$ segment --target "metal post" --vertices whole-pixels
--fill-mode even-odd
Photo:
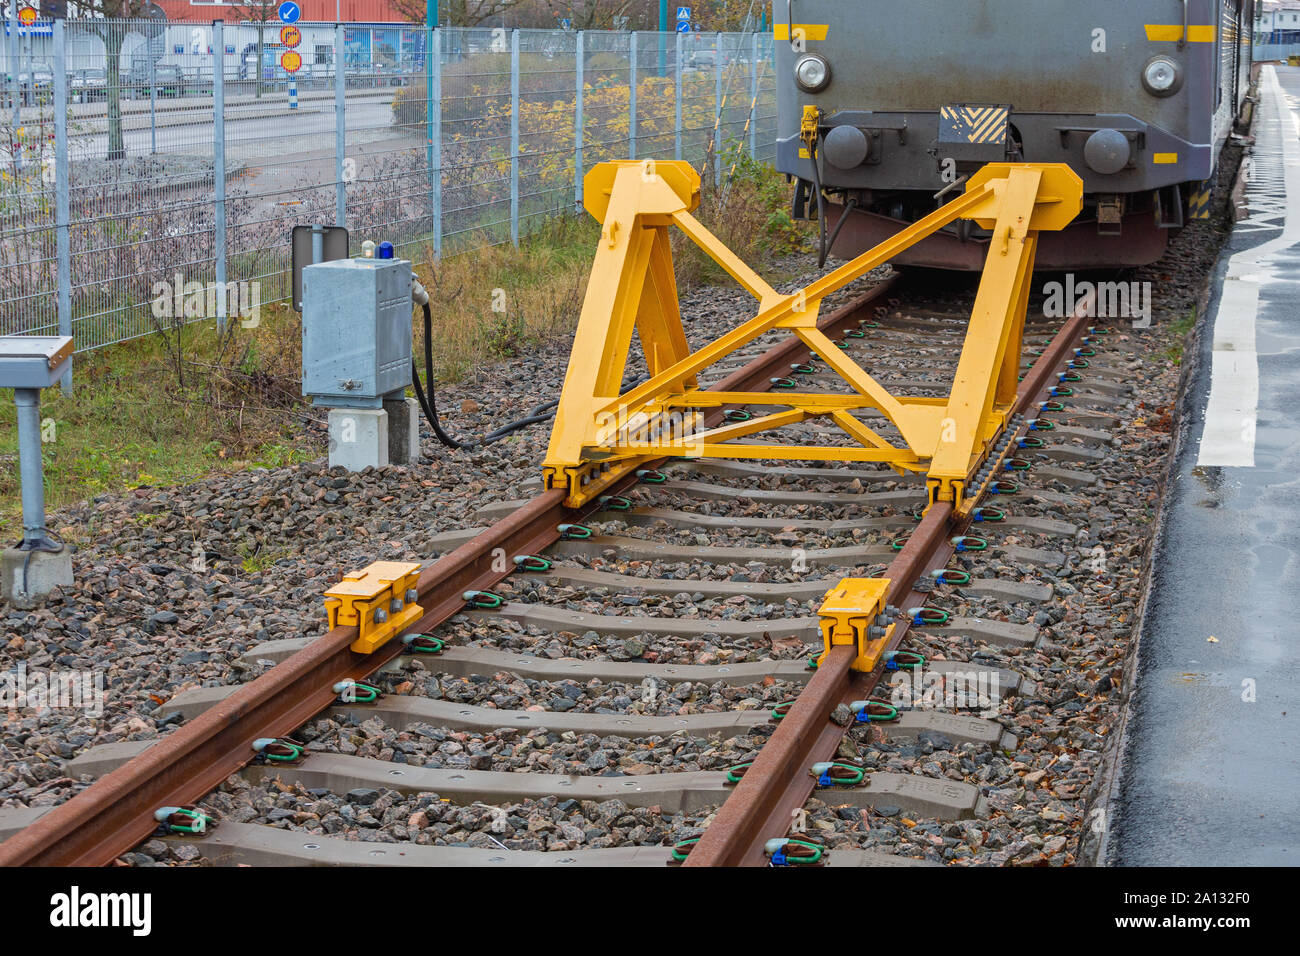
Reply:
[[[14,391],[16,410],[20,465],[21,495],[24,539],[24,543],[44,542],[46,517],[44,504],[43,470],[40,425],[40,390],[31,388],[19,388]]]
[[[17,0],[11,0],[8,6],[8,71],[13,79],[12,108],[12,129],[16,131],[22,127],[21,114],[22,82],[18,54],[18,41],[19,25]],[[16,147],[10,157],[16,171],[22,169],[22,150]]]
[[[335,128],[335,170],[336,190],[335,203],[336,209],[335,224],[340,227],[346,227],[346,115],[345,109],[346,95],[346,82],[344,66],[344,54],[343,27],[341,23],[335,26],[334,44]]]
[[[675,90],[675,159],[681,161],[683,157],[683,53],[685,33],[676,33],[676,51],[674,72],[675,78],[674,86]]]
[[[583,158],[584,138],[584,74],[585,42],[584,33],[580,31],[576,35],[575,58],[575,80],[576,98],[575,121],[575,206],[580,212],[583,202],[583,180],[585,171]]]
[[[720,186],[722,181],[722,160],[723,88],[723,77],[722,60],[723,56],[722,33],[715,33],[715,114],[714,151],[715,185]]]
[[[667,74],[666,68],[667,46],[666,35],[668,31],[668,0],[660,0],[658,31],[658,60],[659,76],[664,78]]]
[[[634,30],[630,35],[629,46],[629,159],[636,160],[637,132],[637,86],[638,82],[637,73],[637,34]]]
[[[510,227],[512,244],[517,247],[519,243],[519,204],[520,126],[519,122],[520,102],[520,32],[516,29],[511,32],[511,111],[510,134]]]
[[[442,34],[439,27],[433,31],[433,46],[431,54],[434,58],[433,75],[432,141],[431,148],[434,158],[433,181],[433,221],[435,259],[440,259],[442,254],[443,230],[443,171],[442,166],[443,154],[442,131],[442,79],[441,62]]]
[[[214,89],[213,126],[214,161],[214,229],[215,281],[224,294],[216,295],[218,313],[217,322],[219,335],[226,332],[227,297],[224,293],[226,287],[226,169],[224,115],[225,92],[224,87],[224,51],[223,22],[217,19],[213,24],[213,67]],[[261,66],[260,62],[258,68],[260,77]]]
[[[437,31],[437,2],[429,2],[426,6],[425,41],[426,121],[426,165],[431,216],[435,221],[434,231],[435,259],[440,255],[440,238],[441,230],[436,224],[438,213],[437,187],[440,181],[440,149],[435,150],[435,56],[434,44]],[[441,99],[439,95],[436,100],[439,121],[441,110]],[[440,62],[436,68],[440,74]]]
[[[757,105],[759,93],[759,34],[755,33],[752,37],[751,62],[751,104],[749,117],[750,139],[750,151],[752,159],[758,160],[757,133]]]
[[[150,124],[151,154],[156,154],[156,66],[152,46],[152,38],[148,38],[146,42],[147,55],[149,63],[150,101]]]
[[[71,292],[70,211],[70,196],[67,128],[68,99],[65,21],[60,18],[53,22],[53,75],[55,116],[54,172],[57,275],[56,286],[56,304],[59,335],[72,336]],[[63,395],[70,395],[72,391],[71,366],[60,381]]]

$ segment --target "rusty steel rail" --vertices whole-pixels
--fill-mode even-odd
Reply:
[[[404,645],[395,638],[371,655],[360,655],[349,649],[357,635],[354,626],[334,629],[172,733],[0,845],[0,865],[104,866],[148,837],[155,828],[155,809],[194,803],[253,760],[252,742],[258,738],[286,736],[328,707],[336,696],[332,686],[345,679],[361,680],[401,654]],[[417,589],[423,616],[408,630],[428,633],[464,608],[463,591],[489,589],[512,573],[492,570],[493,552],[499,548],[512,555],[542,553],[559,539],[558,526],[599,508],[576,512],[564,508],[565,491],[557,490],[543,493],[420,573]],[[765,391],[774,375],[811,353],[796,337],[791,336],[715,385],[712,390]],[[818,327],[831,336],[860,320],[862,312],[887,294],[895,282],[891,277],[821,320]],[[709,425],[717,424],[725,410],[719,407],[705,417]],[[630,476],[614,493],[636,482]]]
[[[793,812],[804,806],[814,790],[815,780],[809,771],[814,763],[832,760],[848,729],[829,720],[838,704],[869,698],[884,675],[883,664],[870,674],[850,670],[857,651],[853,645],[834,646],[688,855],[685,867],[760,866],[765,864],[764,844],[770,839],[788,836]],[[926,597],[913,589],[915,583],[930,571],[945,567],[954,552],[950,539],[963,533],[971,521],[957,517],[951,502],[940,502],[930,507],[902,550],[881,575],[892,582],[886,603],[899,607],[923,605]],[[1090,298],[1067,320],[1018,387],[1015,412],[1023,414],[1040,400],[1058,366],[1065,360],[1087,325],[1094,301]],[[887,650],[897,650],[905,638],[911,621],[903,620],[896,624]]]

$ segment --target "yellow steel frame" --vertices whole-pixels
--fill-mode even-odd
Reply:
[[[1005,426],[1015,399],[1023,330],[1038,231],[1063,229],[1081,210],[1082,180],[1065,164],[989,164],[971,178],[963,195],[791,296],[778,293],[694,218],[701,180],[688,163],[644,161],[602,162],[585,177],[586,208],[603,226],[544,465],[545,486],[567,489],[566,504],[578,508],[648,461],[669,456],[884,462],[899,471],[927,471],[930,501],[962,502],[967,482]],[[947,399],[892,395],[816,327],[822,300],[958,218],[971,219],[993,235],[951,390]],[[697,374],[762,335],[778,329],[795,335],[852,389],[853,394],[822,392],[708,392],[698,388]],[[675,225],[758,300],[757,315],[694,352],[688,344],[678,303],[669,230]],[[735,441],[813,418],[829,419],[857,444],[848,447],[742,443]],[[783,410],[709,429],[701,427],[701,410],[726,405],[764,406]],[[639,336],[650,378],[620,396],[633,331]],[[863,409],[877,409],[897,428],[906,447],[896,447],[852,414]]]

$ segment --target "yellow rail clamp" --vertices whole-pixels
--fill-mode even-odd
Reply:
[[[970,179],[963,195],[792,295],[778,293],[692,216],[699,203],[700,178],[688,163],[646,160],[599,163],[585,178],[585,207],[605,226],[592,269],[544,465],[545,487],[566,489],[566,505],[580,508],[651,460],[668,457],[811,461],[882,462],[900,472],[926,472],[930,501],[963,502],[966,486],[1005,427],[1015,402],[1024,324],[1039,230],[1062,230],[1082,209],[1082,182],[1066,164],[988,164]],[[816,327],[821,301],[949,224],[964,217],[993,233],[950,394],[941,398],[894,396]],[[678,303],[669,227],[680,229],[758,300],[757,314],[712,342],[691,351]],[[696,376],[761,336],[782,330],[799,338],[842,382],[842,391],[717,392],[700,390]],[[754,436],[816,418],[828,419],[850,439],[850,445],[752,442]],[[639,337],[650,379],[620,395],[634,332]],[[701,424],[704,409],[761,406],[771,411],[709,429]],[[901,446],[870,427],[854,412],[882,413],[901,438]]]
[[[819,611],[824,648],[817,662],[820,667],[835,645],[854,645],[858,652],[851,669],[869,673],[874,670],[883,654],[893,628],[892,617],[897,613],[896,609],[887,607],[885,601],[891,580],[882,578],[845,578],[827,592]]]
[[[357,653],[370,654],[423,616],[415,588],[421,565],[414,563],[381,561],[345,575],[343,580],[325,593],[325,606],[329,627],[354,626],[358,628],[358,636],[350,648]]]

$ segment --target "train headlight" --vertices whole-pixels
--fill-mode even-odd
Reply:
[[[1149,60],[1143,69],[1142,80],[1145,89],[1151,94],[1163,97],[1173,95],[1181,88],[1183,80],[1183,71],[1178,62],[1168,56],[1160,55]]]
[[[822,57],[815,54],[806,54],[797,61],[794,71],[797,84],[807,93],[816,93],[822,91],[828,86],[831,78],[831,70],[828,62]]]

